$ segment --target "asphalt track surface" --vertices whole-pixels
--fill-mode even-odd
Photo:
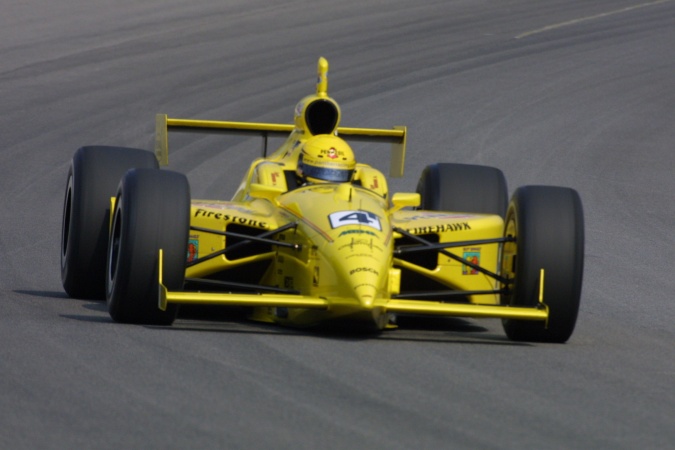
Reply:
[[[675,76],[675,1],[624,0],[290,1],[198,0],[88,1],[3,1],[0,19],[0,210],[0,448],[57,448],[496,448],[675,448],[675,279],[673,272],[675,208]],[[440,160],[492,165],[504,170],[511,190],[526,184],[552,184],[575,187],[583,198],[586,221],[586,263],[581,311],[574,335],[566,345],[510,343],[497,320],[438,320],[410,322],[408,328],[376,336],[307,333],[256,324],[225,316],[216,321],[183,317],[171,328],[113,324],[103,303],[70,299],[62,291],[58,267],[63,192],[70,157],[80,145],[103,144],[151,148],[155,113],[176,117],[290,123],[295,102],[313,91],[317,57],[325,56],[331,64],[329,92],[342,106],[344,126],[385,127],[401,124],[409,126],[407,176],[390,184],[395,191],[413,191],[423,166]],[[222,141],[203,138],[180,141],[172,147],[170,168],[188,174],[194,197],[228,199],[249,161],[259,153],[258,141],[238,138]],[[377,163],[386,158],[375,150],[356,147],[362,160]]]

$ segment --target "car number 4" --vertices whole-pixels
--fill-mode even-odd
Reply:
[[[371,212],[363,211],[353,211],[342,211],[333,213],[329,215],[329,218],[332,228],[336,228],[349,225],[361,225],[370,227],[382,231],[380,220],[378,216]]]

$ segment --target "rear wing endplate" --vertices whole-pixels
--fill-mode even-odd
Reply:
[[[263,137],[263,156],[267,156],[267,147],[268,137],[280,137],[287,136],[297,128],[292,124],[284,124],[199,120],[170,118],[164,114],[157,114],[156,119],[155,154],[160,165],[168,165],[168,131],[217,134],[221,133],[230,134],[257,135]],[[380,129],[337,127],[337,134],[346,140],[351,141],[391,143],[392,147],[390,170],[390,177],[402,177],[404,170],[407,131],[405,126],[397,126],[390,129]]]

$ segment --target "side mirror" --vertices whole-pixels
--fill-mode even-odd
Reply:
[[[391,201],[393,206],[390,209],[390,213],[395,212],[405,207],[418,207],[421,203],[421,197],[419,193],[396,193],[392,195]]]

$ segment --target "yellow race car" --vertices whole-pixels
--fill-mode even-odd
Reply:
[[[379,330],[396,327],[396,316],[407,315],[501,318],[507,336],[515,340],[565,342],[572,335],[578,312],[583,272],[584,230],[581,200],[572,188],[527,185],[516,190],[509,203],[504,173],[493,167],[448,163],[431,164],[422,173],[415,193],[389,193],[386,175],[373,167],[356,161],[350,142],[363,141],[392,145],[390,177],[403,175],[407,128],[377,129],[341,127],[339,104],[328,95],[328,61],[319,58],[316,92],[297,103],[294,124],[278,124],[177,119],[158,114],[155,152],[120,147],[86,146],[76,151],[67,178],[62,231],[61,273],[64,289],[72,298],[106,298],[110,316],[117,322],[169,325],[176,319],[179,304],[203,304],[246,308],[253,320],[300,327],[339,323]],[[231,201],[192,199],[185,175],[158,167],[168,164],[168,134],[183,131],[190,132],[255,134],[263,137],[263,156],[252,162]],[[286,136],[282,145],[268,155],[267,144],[269,136]]]

